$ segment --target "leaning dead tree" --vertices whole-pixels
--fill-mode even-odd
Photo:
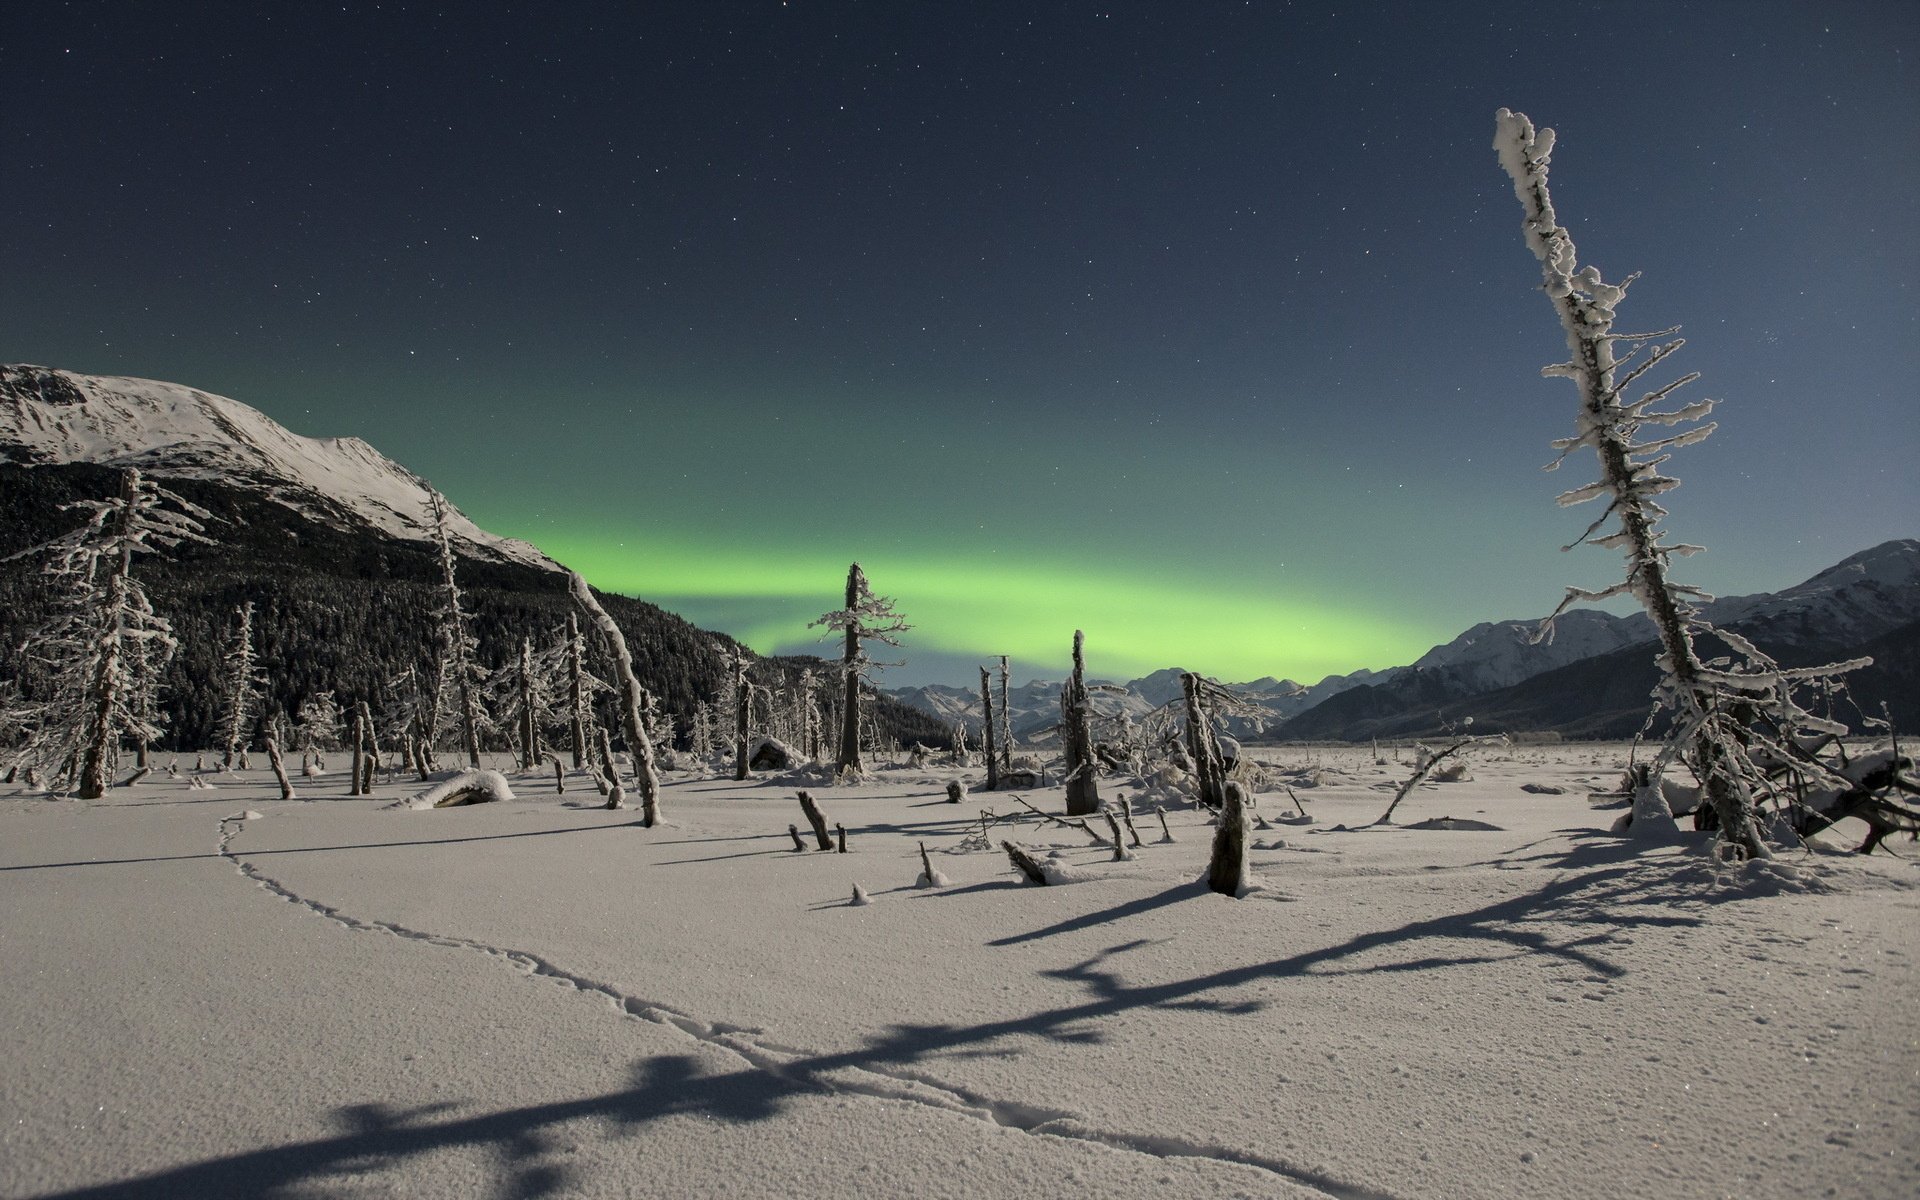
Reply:
[[[1062,719],[1066,774],[1066,810],[1069,815],[1085,816],[1098,812],[1100,807],[1097,777],[1098,761],[1094,753],[1092,731],[1093,714],[1084,676],[1083,631],[1076,630],[1073,638],[1071,675],[1062,689],[1060,704]]]
[[[1832,744],[1846,729],[1803,710],[1792,694],[1796,683],[1829,680],[1870,660],[1785,670],[1744,638],[1708,624],[1694,604],[1712,597],[1670,577],[1671,559],[1697,553],[1701,547],[1667,543],[1658,523],[1668,514],[1656,498],[1679,485],[1661,470],[1674,450],[1703,441],[1716,427],[1703,421],[1715,404],[1709,399],[1666,410],[1657,407],[1698,374],[1688,374],[1628,400],[1628,390],[1684,344],[1673,329],[1641,334],[1613,333],[1616,310],[1637,275],[1609,285],[1595,266],[1580,267],[1571,234],[1558,223],[1547,184],[1554,130],[1536,129],[1526,115],[1499,110],[1494,147],[1523,207],[1526,244],[1542,265],[1544,287],[1565,332],[1570,358],[1543,371],[1572,380],[1580,393],[1576,433],[1553,443],[1560,453],[1550,470],[1582,446],[1595,452],[1600,478],[1557,498],[1563,507],[1605,498],[1607,508],[1568,549],[1585,541],[1623,552],[1627,563],[1625,579],[1599,590],[1572,588],[1541,630],[1550,637],[1553,620],[1573,602],[1632,594],[1650,615],[1660,640],[1658,704],[1673,711],[1672,726],[1651,775],[1653,786],[1636,790],[1634,825],[1670,820],[1656,783],[1667,762],[1682,761],[1701,783],[1729,854],[1736,857],[1770,857],[1758,822],[1758,797],[1769,789],[1767,763],[1792,763],[1817,780],[1838,776],[1805,749],[1808,744]],[[1727,646],[1730,658],[1703,661],[1695,642],[1703,634]],[[1691,425],[1691,429],[1643,439],[1643,431]],[[1614,529],[1595,538],[1610,518]]]
[[[809,624],[844,634],[844,652],[842,662],[843,692],[840,745],[837,767],[841,772],[860,773],[864,768],[861,756],[860,728],[861,690],[873,671],[881,667],[866,654],[866,642],[899,647],[896,635],[912,628],[894,608],[892,598],[873,594],[857,561],[850,566],[846,587],[844,608],[827,613]]]
[[[605,640],[614,664],[620,715],[633,759],[637,786],[640,793],[643,827],[652,827],[660,821],[659,785],[653,746],[642,719],[642,713],[647,701],[645,689],[638,682],[624,637],[616,623],[601,605],[582,576],[576,572],[570,572],[571,595]],[[608,752],[603,750],[611,785],[617,789],[618,777]],[[617,790],[610,794],[609,807],[619,807]]]

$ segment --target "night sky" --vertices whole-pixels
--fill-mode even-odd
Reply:
[[[1783,588],[1874,542],[1919,533],[1920,4],[1884,3],[1429,4],[713,3],[674,4],[17,3],[0,10],[0,359],[182,382],[246,401],[305,435],[358,435],[430,479],[484,527],[531,540],[604,587],[648,598],[765,651],[832,651],[803,625],[832,606],[854,557],[917,626],[889,682],[966,681],[983,655],[1012,654],[1017,677],[1059,670],[1075,626],[1087,630],[1090,670],[1117,679],[1175,663],[1231,679],[1321,675],[1406,662],[1475,621],[1542,615],[1570,582],[1598,587],[1619,574],[1615,554],[1560,551],[1598,511],[1555,509],[1551,497],[1590,478],[1587,458],[1547,475],[1548,440],[1572,433],[1575,389],[1538,373],[1565,350],[1490,139],[1503,104],[1559,130],[1554,197],[1584,256],[1612,277],[1642,270],[1620,328],[1685,327],[1694,397],[1722,397],[1720,434],[1674,459],[1673,536],[1709,546],[1680,575],[1726,593]]]

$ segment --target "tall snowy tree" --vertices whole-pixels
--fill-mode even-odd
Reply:
[[[855,773],[863,770],[860,735],[861,689],[878,666],[865,652],[869,641],[899,647],[896,635],[912,628],[894,608],[892,598],[874,595],[858,562],[850,565],[843,608],[822,615],[809,626],[826,628],[844,635],[844,649],[842,662],[843,702],[838,770]]]
[[[1683,345],[1676,328],[1645,334],[1613,333],[1616,310],[1637,275],[1609,285],[1595,266],[1580,267],[1571,234],[1558,222],[1547,183],[1554,131],[1535,128],[1526,115],[1499,110],[1494,148],[1523,208],[1526,244],[1543,266],[1544,289],[1560,318],[1571,359],[1544,369],[1544,375],[1571,378],[1580,393],[1576,434],[1553,443],[1560,453],[1550,470],[1582,446],[1594,450],[1601,478],[1558,497],[1563,507],[1606,498],[1607,508],[1572,545],[1587,541],[1622,552],[1627,562],[1625,579],[1597,591],[1573,587],[1542,629],[1549,636],[1553,619],[1574,602],[1632,594],[1651,617],[1661,643],[1660,703],[1674,710],[1673,725],[1650,778],[1636,798],[1632,824],[1643,828],[1672,821],[1658,790],[1659,772],[1671,761],[1683,762],[1701,783],[1729,853],[1737,857],[1771,857],[1760,831],[1756,795],[1771,787],[1766,766],[1790,763],[1796,771],[1844,780],[1805,751],[1807,733],[1828,741],[1846,732],[1844,726],[1809,715],[1791,693],[1798,682],[1831,679],[1870,660],[1785,670],[1742,637],[1708,624],[1694,604],[1712,597],[1670,577],[1672,559],[1698,553],[1699,546],[1668,543],[1658,526],[1668,512],[1656,499],[1679,485],[1661,470],[1676,449],[1703,441],[1715,424],[1699,424],[1715,406],[1709,399],[1666,410],[1657,407],[1698,374],[1688,374],[1627,400],[1626,391]],[[1695,639],[1704,634],[1732,650],[1729,660],[1702,661]],[[1685,426],[1686,431],[1642,439],[1643,430]],[[1595,538],[1610,518],[1615,529]]]
[[[451,689],[458,701],[462,738],[472,767],[480,767],[479,737],[483,722],[478,696],[487,676],[476,659],[477,641],[468,631],[469,621],[455,576],[455,558],[452,550],[447,506],[437,490],[429,493],[443,575],[443,596],[438,616],[438,646],[440,689],[438,708],[447,709],[445,692]]]
[[[253,601],[245,601],[234,610],[234,621],[222,659],[221,674],[221,710],[216,735],[222,748],[222,766],[229,769],[234,766],[236,755],[245,753],[260,711],[262,693],[266,681],[259,667],[253,641]]]
[[[87,524],[63,537],[13,556],[43,555],[57,595],[53,615],[26,642],[22,654],[36,680],[45,682],[45,693],[21,700],[12,717],[25,733],[16,761],[24,769],[44,771],[59,787],[72,787],[80,799],[103,797],[114,758],[123,740],[150,741],[159,736],[158,715],[142,697],[134,663],[141,655],[154,667],[177,647],[168,622],[157,614],[132,570],[135,556],[193,541],[211,544],[202,529],[210,514],[130,470],[123,475],[120,496],[113,501],[79,501],[67,507],[88,513]]]
[[[1072,672],[1060,696],[1066,771],[1066,810],[1069,815],[1085,816],[1098,812],[1100,807],[1097,779],[1098,764],[1093,751],[1092,728],[1093,714],[1084,676],[1083,632],[1075,630],[1072,647]]]

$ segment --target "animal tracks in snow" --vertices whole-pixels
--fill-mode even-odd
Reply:
[[[671,1028],[791,1087],[829,1094],[856,1094],[884,1101],[914,1104],[978,1120],[1021,1133],[1074,1140],[1164,1159],[1201,1159],[1255,1169],[1297,1187],[1338,1200],[1393,1200],[1387,1194],[1335,1179],[1296,1164],[1237,1148],[1166,1136],[1136,1134],[1091,1126],[1074,1113],[993,1098],[909,1069],[859,1061],[857,1054],[825,1054],[768,1040],[761,1029],[701,1019],[660,1002],[630,995],[611,985],[571,972],[537,954],[456,936],[416,930],[394,922],[358,916],[301,895],[260,870],[231,846],[246,821],[238,815],[221,819],[216,849],[238,872],[269,893],[354,931],[381,933],[442,948],[470,951],[504,963],[531,978],[551,982],[562,989],[598,995],[621,1015]]]

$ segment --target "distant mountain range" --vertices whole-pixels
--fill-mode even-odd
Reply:
[[[236,603],[254,600],[259,646],[270,683],[268,709],[292,713],[307,695],[325,688],[378,705],[396,673],[424,663],[440,579],[427,482],[358,438],[312,438],[296,435],[246,404],[180,385],[141,379],[93,376],[30,365],[0,365],[0,558],[66,531],[77,521],[61,504],[114,494],[118,469],[136,466],[215,514],[213,546],[183,546],[171,556],[144,558],[138,570],[183,642],[164,689],[173,737],[186,746],[206,745],[211,735],[214,665]],[[517,652],[521,637],[550,638],[570,605],[563,568],[532,545],[486,532],[455,509],[450,518],[462,587],[473,608],[482,661],[492,666]],[[602,595],[629,642],[638,673],[685,729],[696,705],[715,697],[734,641],[639,600]],[[0,678],[9,677],[21,638],[37,622],[41,604],[37,563],[0,561]],[[901,739],[939,740],[947,726],[883,698],[877,714],[883,731]],[[763,669],[784,679],[817,659],[776,659]],[[829,580],[822,605],[835,595]]]
[[[1602,738],[1631,737],[1648,718],[1657,647],[1649,619],[1577,608],[1562,615],[1549,642],[1531,641],[1539,619],[1481,623],[1403,667],[1328,677],[1308,687],[1270,677],[1228,686],[1258,704],[1259,717],[1227,719],[1229,731],[1242,738],[1282,740],[1357,740],[1432,736],[1471,723],[1474,730]],[[1746,635],[1787,666],[1870,655],[1875,664],[1848,677],[1851,702],[1875,717],[1885,702],[1902,728],[1920,727],[1920,541],[1900,538],[1863,551],[1782,592],[1721,598],[1703,608],[1708,621]],[[1180,668],[1168,668],[1094,695],[1096,709],[1140,718],[1181,695]],[[977,691],[936,685],[894,690],[889,694],[948,723],[963,722],[977,739],[981,707]],[[1057,723],[1059,682],[1033,681],[1009,693],[1015,737],[1032,738]]]

